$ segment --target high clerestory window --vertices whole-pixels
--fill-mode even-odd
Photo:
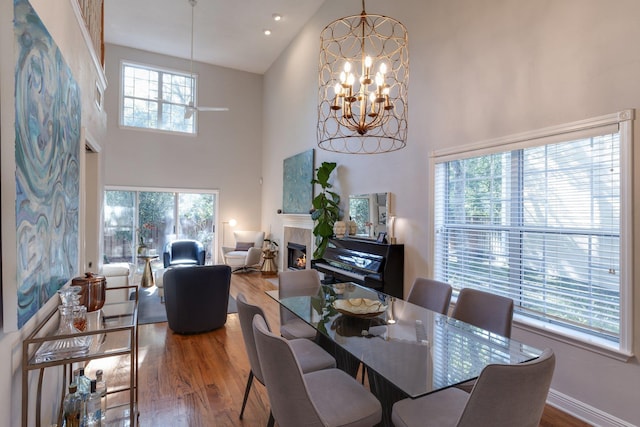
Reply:
[[[121,97],[120,122],[121,126],[192,134],[196,134],[196,114],[187,114],[188,104],[194,101],[196,78],[189,74],[141,65],[122,62],[121,86],[122,90]]]
[[[631,348],[631,178],[632,110],[476,145],[472,147],[434,153],[434,277],[450,283],[457,290],[470,286],[514,299],[517,322],[563,336],[568,339],[627,354]]]

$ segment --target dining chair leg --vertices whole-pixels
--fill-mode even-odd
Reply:
[[[275,420],[271,411],[270,411],[269,415],[269,419],[268,422],[267,427],[274,427],[275,423]]]
[[[245,408],[248,398],[249,393],[251,388],[254,376],[252,371],[250,371],[249,374],[245,390],[244,397],[239,417],[239,419],[242,419]]]

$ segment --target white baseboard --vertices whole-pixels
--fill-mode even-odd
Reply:
[[[560,392],[551,389],[548,394],[547,403],[552,406],[557,408],[583,421],[598,427],[635,427],[635,426],[610,414],[604,412],[598,409],[588,405]]]

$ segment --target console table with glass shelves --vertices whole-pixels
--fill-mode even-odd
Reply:
[[[62,367],[62,383],[57,425],[62,426],[63,412],[62,404],[69,384],[72,380],[74,363],[86,363],[95,359],[119,356],[128,356],[130,364],[128,384],[113,388],[108,385],[107,396],[108,404],[118,394],[128,393],[128,402],[108,406],[106,414],[106,421],[102,426],[136,426],[138,415],[137,405],[138,397],[138,334],[137,330],[138,300],[136,291],[136,298],[130,301],[106,304],[99,310],[87,314],[87,326],[84,331],[65,335],[57,335],[60,317],[56,306],[23,342],[22,357],[22,427],[29,426],[29,414],[35,412],[35,427],[41,427],[42,392],[45,368]],[[85,340],[86,345],[76,351],[66,351],[62,354],[57,355],[39,350],[63,340],[76,340]],[[29,406],[30,395],[29,378],[35,371],[39,371],[36,390],[35,411]],[[137,286],[109,288],[105,291],[129,288],[136,290]],[[114,399],[122,401],[126,399]]]

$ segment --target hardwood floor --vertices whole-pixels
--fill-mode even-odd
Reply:
[[[139,326],[139,345],[140,362],[139,377],[139,419],[141,427],[157,427],[161,426],[188,427],[265,426],[268,420],[269,404],[265,388],[255,380],[249,397],[243,420],[238,419],[249,368],[237,314],[230,314],[225,327],[209,333],[185,336],[174,334],[167,326],[167,322]],[[259,273],[233,274],[231,292],[234,297],[241,291],[250,302],[262,306],[272,329],[277,333],[279,320],[278,305],[263,292],[276,287],[270,282],[262,278]],[[545,411],[540,426],[584,427],[588,425],[554,408],[548,406]]]

